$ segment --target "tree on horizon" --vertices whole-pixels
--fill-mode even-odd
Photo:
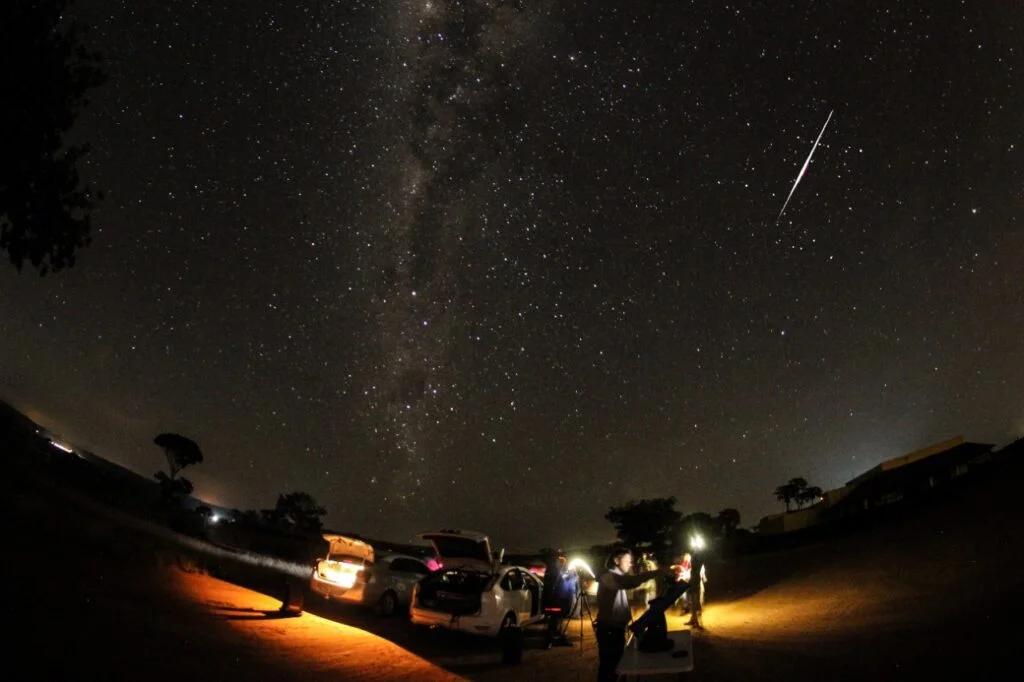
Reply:
[[[785,503],[787,512],[791,511],[790,503],[795,503],[798,509],[802,509],[802,507],[813,502],[823,495],[822,489],[817,486],[810,486],[804,477],[796,477],[791,479],[785,484],[777,487],[774,494],[777,500]]]
[[[203,462],[203,454],[195,441],[175,433],[162,433],[154,438],[154,444],[163,449],[168,462],[168,472],[158,471],[154,476],[160,484],[162,494],[167,498],[177,495],[190,495],[194,489],[192,483],[187,478],[179,477],[180,472],[186,467]]]
[[[798,509],[802,508],[805,505],[812,504],[824,494],[821,488],[816,486],[805,485],[798,493],[795,499]]]
[[[716,525],[715,519],[708,512],[698,511],[683,516],[679,523],[674,539],[678,538],[681,548],[690,549],[691,539],[695,536],[700,536],[707,542],[715,535]]]
[[[791,511],[791,503],[795,501],[802,490],[807,487],[807,480],[801,477],[796,477],[791,479],[785,484],[778,486],[775,490],[774,495],[777,500],[785,503],[787,512]]]
[[[279,495],[275,508],[261,511],[261,516],[267,525],[281,529],[306,533],[317,533],[323,530],[322,518],[328,513],[326,509],[318,504],[311,494],[305,492],[298,491]]]
[[[674,508],[676,497],[631,500],[623,505],[611,508],[604,516],[615,527],[616,533],[622,543],[633,550],[646,550],[661,554],[670,546],[673,533],[677,528],[682,514]]]
[[[732,535],[739,526],[741,521],[741,517],[739,511],[734,508],[727,508],[718,512],[718,514],[715,518],[715,523],[719,535],[724,536]]]
[[[90,244],[91,210],[101,195],[80,182],[77,164],[89,152],[88,144],[68,144],[64,137],[74,124],[82,108],[88,104],[87,92],[106,82],[99,53],[89,51],[82,42],[83,26],[67,17],[67,8],[74,0],[8,0],[0,3],[0,106],[0,125],[5,139],[0,168],[0,249],[20,273],[26,260],[42,275],[75,265],[76,252]]]

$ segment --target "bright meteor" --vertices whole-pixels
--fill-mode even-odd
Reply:
[[[808,168],[814,153],[831,118],[835,110],[831,110],[812,148],[797,177],[785,202],[777,217],[776,224],[780,221],[782,216],[800,181]]]

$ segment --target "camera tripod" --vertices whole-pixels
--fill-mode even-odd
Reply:
[[[569,612],[570,618],[566,619],[562,635],[567,639],[570,625],[573,620],[579,619],[579,637],[581,654],[582,654],[584,637],[584,614],[590,622],[592,629],[596,630],[596,621],[590,605],[589,598],[584,588],[584,584],[581,575],[577,582],[577,589],[573,599],[571,608]]]

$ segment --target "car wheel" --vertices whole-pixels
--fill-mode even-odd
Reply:
[[[378,613],[383,616],[389,617],[394,616],[397,612],[398,603],[396,594],[391,591],[387,591],[378,599]]]

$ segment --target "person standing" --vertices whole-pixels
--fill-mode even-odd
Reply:
[[[638,587],[648,580],[673,573],[668,569],[652,571],[631,575],[633,560],[630,551],[624,547],[614,551],[609,559],[608,568],[600,577],[598,584],[596,630],[599,663],[598,672],[598,682],[614,682],[617,676],[616,670],[625,650],[626,630],[632,619],[632,612],[626,591]]]
[[[641,585],[638,591],[641,593],[642,601],[642,605],[645,609],[649,607],[651,601],[657,597],[658,589],[658,581],[654,579],[650,579]],[[644,553],[641,557],[640,566],[638,567],[641,572],[662,574],[658,570],[658,565],[652,553]]]
[[[703,553],[698,552],[694,558],[691,571],[692,577],[686,594],[690,615],[688,624],[703,631],[702,608],[704,603],[706,576],[705,563]]]
[[[556,645],[564,646],[571,645],[564,631],[564,621],[572,617],[572,598],[576,596],[575,584],[570,583],[571,577],[566,568],[566,558],[561,549],[547,551],[545,557],[546,563],[543,584],[543,603],[547,621],[546,646],[549,648]],[[572,595],[568,593],[572,588]]]
[[[675,572],[675,579],[679,582],[690,583],[692,575],[692,556],[688,551],[678,557],[672,568]],[[683,613],[689,612],[689,590],[687,590],[679,601],[678,606],[679,610]]]

